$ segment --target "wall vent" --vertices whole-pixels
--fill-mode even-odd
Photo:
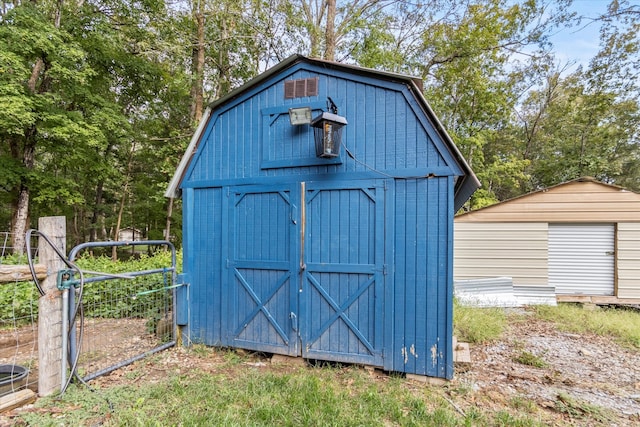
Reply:
[[[314,96],[318,96],[318,77],[311,78],[292,80],[285,81],[285,99],[290,99],[302,97]]]

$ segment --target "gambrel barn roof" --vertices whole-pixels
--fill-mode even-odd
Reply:
[[[310,58],[299,55],[294,55],[209,105],[181,160],[165,194],[166,197],[176,197],[179,192],[179,187],[192,160],[198,151],[203,133],[216,111],[226,104],[231,103],[275,76],[290,68],[302,63],[318,66],[330,71],[341,71],[365,77],[405,84],[414,99],[416,107],[421,110],[437,134],[435,140],[440,140],[445,144],[440,148],[448,151],[450,156],[454,158],[462,172],[459,176],[455,176],[454,199],[454,209],[458,210],[481,184],[427,102],[422,92],[422,80],[410,76],[364,68],[357,66]]]

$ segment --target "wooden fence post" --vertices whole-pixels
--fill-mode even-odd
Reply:
[[[38,328],[38,392],[40,396],[46,396],[60,390],[61,383],[62,349],[62,293],[57,288],[57,272],[65,267],[64,263],[44,239],[40,237],[38,246],[39,250],[39,263],[47,266],[47,277],[41,284],[45,295],[39,299]],[[62,254],[66,254],[66,218],[62,216],[38,218],[38,231],[48,236]]]

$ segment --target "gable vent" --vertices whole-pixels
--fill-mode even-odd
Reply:
[[[318,96],[318,77],[311,78],[292,80],[285,81],[285,99],[300,98],[298,97]]]

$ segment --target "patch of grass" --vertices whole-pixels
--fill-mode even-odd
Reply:
[[[521,364],[538,368],[546,368],[548,365],[542,358],[534,354],[524,350],[514,357],[514,361]]]
[[[565,393],[559,393],[555,402],[555,410],[560,413],[567,415],[569,418],[574,419],[582,420],[586,419],[595,421],[601,423],[609,423],[613,418],[609,410],[598,406],[593,405],[583,401],[576,399]]]
[[[256,370],[234,370],[234,375],[205,373],[192,371],[187,374],[170,374],[162,383],[112,387],[91,392],[86,388],[73,386],[61,397],[40,399],[33,411],[20,415],[21,421],[29,425],[102,425],[109,426],[132,425],[142,426],[161,425],[205,425],[270,426],[274,425],[371,426],[401,425],[406,426],[447,426],[540,425],[535,419],[520,415],[515,417],[506,413],[497,415],[488,410],[472,407],[463,414],[442,396],[442,389],[438,387],[417,387],[400,378],[389,377],[384,381],[374,381],[366,370],[355,367],[326,367],[303,369],[287,373]]]
[[[229,348],[224,348],[224,349],[219,350],[223,352],[223,358],[225,361],[227,366],[232,366],[241,364],[247,361],[248,355],[241,350],[237,350]]]
[[[464,306],[454,302],[454,333],[460,342],[477,343],[492,341],[499,338],[506,327],[507,321],[507,316],[503,310],[499,308],[480,308]]]
[[[525,412],[530,414],[537,413],[538,407],[535,402],[526,397],[521,395],[518,395],[511,398],[509,403],[511,407],[521,412]]]
[[[539,421],[529,417],[525,416],[515,416],[505,411],[498,411],[495,415],[492,425],[503,427],[528,427],[541,426],[546,425]]]
[[[612,308],[593,310],[584,309],[582,305],[570,304],[560,304],[556,307],[546,306],[536,306],[535,311],[540,318],[554,322],[561,330],[577,333],[591,333],[602,335],[613,336],[619,343],[628,347],[640,348],[640,312],[632,309],[618,308]]]
[[[188,352],[198,357],[206,357],[212,354],[214,351],[212,347],[207,346],[203,344],[194,344],[188,347],[187,348]]]

